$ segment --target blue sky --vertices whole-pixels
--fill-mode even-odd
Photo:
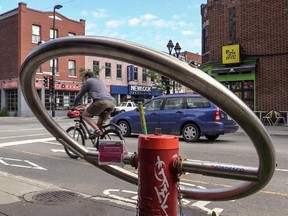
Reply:
[[[121,39],[133,42],[156,49],[156,50],[168,52],[166,46],[169,40],[172,39],[173,43],[179,42],[182,49],[181,51],[187,51],[197,53],[201,53],[201,24],[200,5],[207,2],[207,0],[116,0],[35,0],[23,0],[21,1],[27,3],[27,7],[39,10],[48,11],[53,11],[54,5],[59,4],[63,6],[58,12],[68,18],[75,20],[86,19],[86,35],[104,36]],[[12,0],[0,0],[0,14],[12,9],[17,8],[20,1]]]

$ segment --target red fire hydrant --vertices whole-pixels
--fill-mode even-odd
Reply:
[[[175,216],[177,215],[178,199],[178,184],[179,180],[177,172],[173,167],[174,162],[179,156],[179,141],[177,136],[157,134],[151,135],[140,135],[138,139],[138,194],[139,198],[138,203],[138,210],[139,216],[155,216],[164,215]]]

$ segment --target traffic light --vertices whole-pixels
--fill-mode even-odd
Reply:
[[[166,91],[166,94],[170,94],[170,79],[164,76],[161,76],[161,81],[162,85]]]
[[[54,83],[54,76],[49,76],[49,90],[50,94],[52,94],[54,90],[54,86],[55,88]]]
[[[161,76],[161,82],[163,86],[169,86],[170,85],[170,81],[169,78],[165,77],[166,76]]]
[[[48,77],[47,76],[43,76],[44,80],[43,78],[43,83],[44,87],[47,87],[48,85]]]

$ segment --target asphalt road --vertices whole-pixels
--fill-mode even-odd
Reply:
[[[75,160],[68,158],[64,151],[62,146],[48,133],[36,119],[30,118],[8,118],[6,120],[1,118],[0,131],[0,167],[1,171],[31,179],[47,182],[60,187],[96,197],[103,197],[110,199],[123,201],[123,205],[127,204],[127,206],[136,204],[137,186],[127,183],[100,170],[80,159]],[[288,209],[287,205],[288,197],[288,162],[287,164],[288,153],[287,136],[273,136],[272,139],[275,147],[278,166],[272,180],[263,190],[249,197],[237,200],[221,202],[208,202],[193,200],[182,200],[183,206],[191,208],[198,216],[200,211],[205,215],[214,211],[219,215],[248,216],[260,215],[265,216],[275,215],[280,216],[288,215]],[[212,161],[256,167],[258,166],[258,159],[253,146],[248,138],[242,134],[224,135],[214,142],[203,139],[196,143],[187,143],[180,141],[180,155],[194,160]],[[180,177],[182,182],[192,185],[196,188],[223,188],[233,186],[239,184],[239,181],[217,178],[208,177],[194,174],[188,174]],[[137,135],[126,139],[127,147],[130,152],[137,152]],[[67,128],[74,123],[71,119],[58,118],[57,121],[63,128]],[[126,168],[136,173],[138,172],[133,168],[126,166]]]

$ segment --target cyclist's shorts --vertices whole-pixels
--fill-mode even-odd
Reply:
[[[113,101],[111,100],[98,100],[94,102],[89,105],[87,109],[86,109],[88,113],[94,116],[96,116],[102,113],[105,109],[110,108],[111,108],[111,113],[114,109],[114,105],[115,106]]]

